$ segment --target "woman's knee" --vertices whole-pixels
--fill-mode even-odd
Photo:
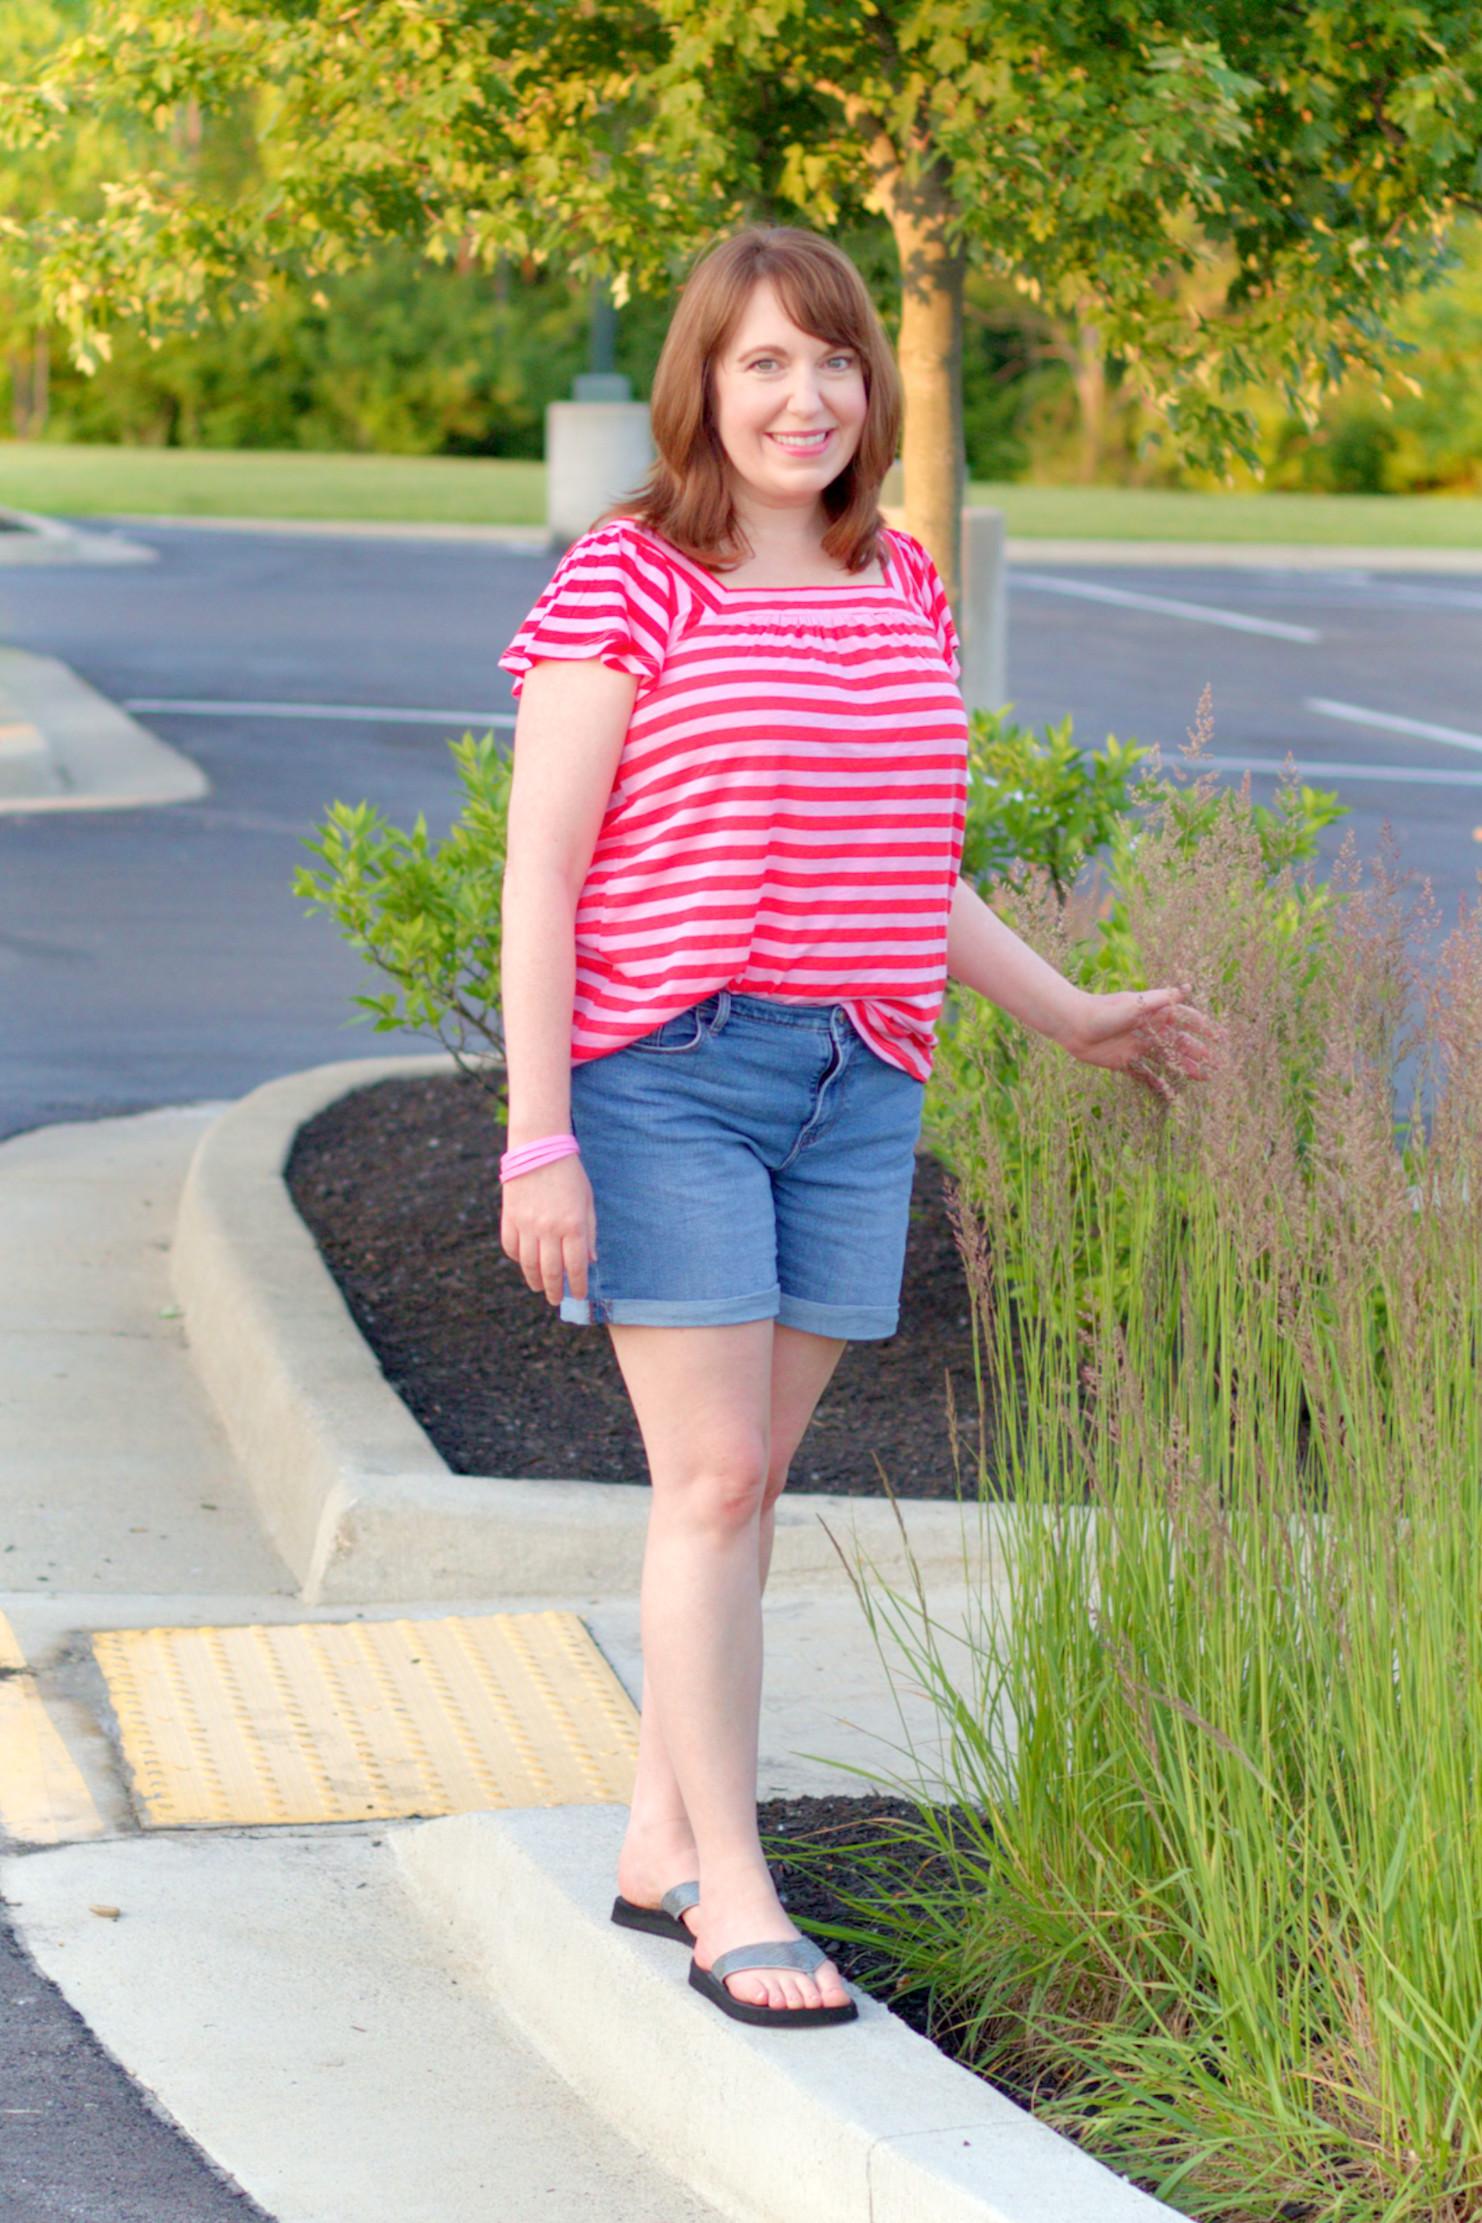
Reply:
[[[671,1509],[698,1525],[729,1535],[755,1525],[763,1510],[771,1477],[766,1441],[740,1439],[721,1446],[713,1446],[684,1473],[659,1484],[659,1495],[667,1500]]]

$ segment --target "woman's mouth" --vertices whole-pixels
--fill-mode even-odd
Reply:
[[[821,455],[832,437],[834,428],[828,427],[815,432],[799,433],[770,432],[767,436],[787,454],[806,458]]]

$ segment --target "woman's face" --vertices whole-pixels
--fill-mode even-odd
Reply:
[[[716,427],[736,480],[736,490],[769,507],[812,506],[855,454],[866,422],[867,400],[863,366],[855,352],[803,331],[790,319],[769,282],[756,286],[732,335],[713,363],[712,388]]]

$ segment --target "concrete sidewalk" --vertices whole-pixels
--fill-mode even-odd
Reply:
[[[215,1106],[33,1131],[0,1146],[0,1604],[14,1632],[33,1689],[92,1817],[53,1849],[12,1850],[0,1873],[21,1937],[39,1964],[168,2116],[280,2223],[473,2223],[493,2215],[555,2223],[598,2212],[606,2223],[675,2223],[710,2212],[596,2118],[448,1961],[396,1879],[379,1827],[142,1832],[120,1768],[105,1687],[86,1638],[96,1628],[355,1619],[355,1604],[307,1610],[261,1528],[214,1411],[196,1377],[168,1279],[168,1248],[185,1169]],[[825,1592],[783,1596],[769,1612],[769,1675],[762,1775],[764,1793],[850,1787],[830,1763],[878,1760],[900,1736],[894,1701],[842,1572]],[[637,1604],[631,1597],[531,1600],[579,1612],[632,1694],[638,1687]],[[410,1600],[364,1607],[375,1619],[451,1609]],[[10,1810],[11,1833],[34,1845],[36,1832]],[[500,1599],[475,1599],[456,1610],[499,1611]]]
[[[491,2216],[535,2223],[694,2223],[710,2212],[593,2116],[449,1962],[408,1899],[377,1829],[141,1834],[118,1772],[99,1676],[83,1637],[94,1626],[304,1618],[286,1571],[262,1536],[212,1411],[194,1376],[167,1278],[167,1246],[184,1171],[211,1107],[28,1133],[0,1149],[0,1599],[53,1723],[95,1806],[93,1841],[9,1853],[0,1876],[21,1939],[44,1971],[167,2116],[279,2223],[485,2223]],[[25,2179],[40,2194],[76,2139],[53,2111],[7,2124],[10,2155],[48,2129],[52,2146],[26,2152]],[[196,2210],[162,2201],[159,2214],[209,2213],[205,2178]],[[96,2213],[154,2215],[154,2208],[119,2204]]]

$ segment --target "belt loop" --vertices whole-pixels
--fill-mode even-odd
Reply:
[[[707,1027],[707,1034],[713,1038],[724,1028],[730,1016],[732,999],[729,990],[723,989],[716,993],[716,1007]]]

